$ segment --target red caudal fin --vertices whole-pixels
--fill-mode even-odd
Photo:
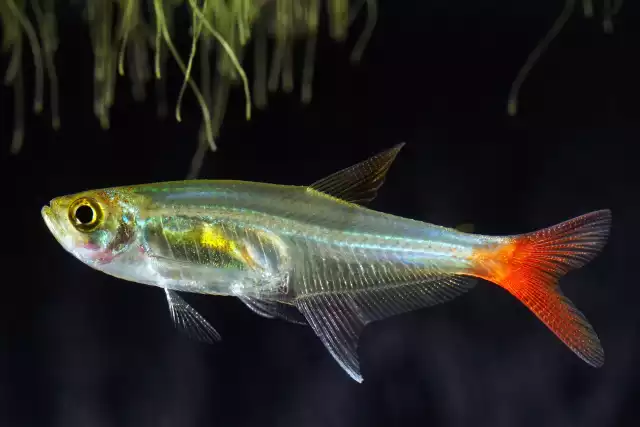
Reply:
[[[597,335],[585,317],[561,291],[558,285],[558,279],[571,270],[582,267],[599,253],[607,241],[611,225],[611,210],[600,210],[583,215],[553,226],[535,232],[509,237],[504,242],[490,248],[479,249],[474,252],[474,261],[473,274],[498,284],[521,301],[574,352],[587,363],[595,367],[601,367],[604,362],[604,353]]]

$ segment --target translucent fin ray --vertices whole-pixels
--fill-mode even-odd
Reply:
[[[367,323],[403,313],[449,301],[471,289],[477,281],[473,278],[457,276],[441,276],[437,280],[394,287],[382,287],[349,292],[308,294],[300,297],[296,300],[297,307],[304,315],[316,334],[341,367],[357,382],[363,382],[357,352],[358,340]]]
[[[400,143],[392,148],[355,165],[337,172],[329,176],[317,181],[310,185],[311,189],[318,191],[351,203],[358,203],[363,204],[371,201],[377,196],[377,192],[384,182],[387,174],[393,162],[405,143]]]
[[[190,338],[207,343],[213,343],[221,340],[221,336],[210,323],[174,291],[165,288],[165,292],[171,316],[175,326],[185,332]]]
[[[359,312],[361,317],[365,324],[393,316],[436,305],[450,301],[472,289],[478,281],[474,278],[452,275],[421,283],[388,288],[369,289],[365,291],[353,292],[351,297]]]
[[[357,352],[358,339],[362,332],[365,325],[353,310],[352,303],[349,298],[330,294],[325,295],[307,296],[297,299],[297,307],[305,316],[318,337],[343,369],[356,381],[360,383],[364,380],[361,374]]]
[[[306,325],[307,323],[304,318],[296,307],[275,301],[267,301],[247,296],[238,296],[239,299],[250,309],[255,313],[266,318],[278,318],[297,324]]]

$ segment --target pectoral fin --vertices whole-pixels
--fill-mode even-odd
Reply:
[[[203,342],[212,343],[221,339],[220,334],[211,326],[207,320],[177,294],[177,292],[165,288],[165,292],[171,316],[175,326],[183,331],[192,338]]]

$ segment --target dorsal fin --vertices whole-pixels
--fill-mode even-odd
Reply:
[[[401,143],[393,147],[366,160],[355,165],[332,174],[311,184],[310,188],[348,202],[362,204],[372,201],[377,196],[377,192],[384,182],[387,173],[398,153],[406,143]]]

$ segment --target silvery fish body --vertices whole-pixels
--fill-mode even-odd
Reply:
[[[472,288],[477,277],[496,282],[526,303],[531,289],[524,284],[534,281],[552,289],[539,272],[544,257],[530,248],[537,243],[535,233],[513,237],[500,237],[476,235],[375,211],[361,205],[374,198],[402,144],[366,161],[332,175],[309,186],[289,186],[237,181],[183,181],[96,190],[55,199],[43,209],[43,218],[58,241],[79,260],[103,272],[130,281],[161,287],[165,292],[175,323],[199,338],[209,341],[219,339],[217,331],[178,295],[177,291],[236,296],[258,314],[310,325],[341,366],[357,381],[362,381],[356,350],[359,335],[369,322],[453,299]],[[598,211],[556,226],[559,240],[570,243],[561,253],[550,251],[547,258],[554,257],[561,267],[551,271],[550,279],[578,266],[576,256],[584,263],[594,255],[606,241],[610,211]],[[568,300],[559,305],[550,298],[562,323],[559,328],[543,306],[527,305],[582,358],[596,367],[603,361],[602,350],[591,327],[580,314],[567,315]],[[574,332],[591,341],[576,341]],[[575,236],[587,237],[584,242],[575,243]],[[527,273],[519,267],[532,264]]]
[[[214,182],[166,183],[160,188],[137,188],[132,191],[152,203],[143,215],[138,214],[139,239],[136,243],[141,250],[103,265],[102,270],[126,279],[179,290],[209,294],[239,295],[270,299],[288,303],[300,295],[312,292],[333,292],[374,289],[409,279],[412,274],[419,276],[436,272],[459,273],[467,269],[473,248],[477,245],[484,245],[493,238],[468,234],[374,211],[333,198],[308,187],[291,187],[245,182]],[[151,265],[139,264],[146,259]]]

